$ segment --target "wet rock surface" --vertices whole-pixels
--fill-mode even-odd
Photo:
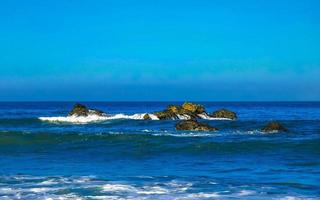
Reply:
[[[237,117],[236,113],[226,109],[221,109],[219,110],[218,110],[212,113],[210,116],[214,118],[225,118],[233,120],[237,119]]]
[[[158,119],[163,120],[175,120],[182,119],[184,120],[202,118],[198,115],[201,115],[208,116],[203,105],[187,102],[183,103],[185,104],[179,105],[170,105],[164,110],[159,112],[155,112],[153,113]]]
[[[107,115],[104,112],[96,109],[89,109],[85,106],[81,104],[77,103],[77,105],[76,103],[70,112],[69,112],[68,116],[87,117],[85,116],[93,115],[102,116]]]
[[[217,131],[218,129],[207,124],[201,123],[195,120],[185,120],[176,124],[176,130],[194,131]]]
[[[261,129],[262,131],[267,133],[276,132],[285,132],[289,131],[280,123],[275,121],[273,122],[268,123],[265,127]]]

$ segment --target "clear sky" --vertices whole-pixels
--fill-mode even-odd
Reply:
[[[143,100],[157,101],[174,100],[215,101],[258,101],[301,100],[320,100],[320,1],[316,0],[171,0],[41,0],[0,0],[0,101],[47,100],[79,100],[120,101]]]

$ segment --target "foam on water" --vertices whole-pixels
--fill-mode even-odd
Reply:
[[[143,120],[145,115],[147,114],[150,116],[151,120],[159,120],[159,119],[156,115],[149,113],[137,113],[132,115],[128,115],[121,113],[118,114],[101,116],[96,115],[80,116],[67,116],[47,117],[39,117],[38,119],[43,120],[41,121],[56,122],[75,123],[82,124],[94,122],[104,121],[111,120],[124,119],[139,120]],[[230,120],[232,119],[224,118],[215,118],[211,117],[205,113],[201,114],[197,114],[200,119],[211,120]],[[191,117],[187,115],[183,115],[179,114],[177,116],[179,120],[187,120],[191,119]]]
[[[207,113],[201,113],[203,114],[198,114],[198,117],[202,118],[200,119],[213,120],[231,120],[232,122],[232,119],[226,118],[218,118],[209,116]]]
[[[203,191],[199,190],[199,186],[205,183],[200,180],[189,181],[173,180],[167,180],[159,181],[156,177],[152,177],[149,181],[143,183],[142,185],[135,182],[125,182],[109,181],[86,176],[74,177],[45,177],[23,176],[10,176],[4,177],[0,177],[2,181],[0,189],[0,199],[87,199],[113,199],[117,200],[124,199],[183,199],[191,200],[214,199],[236,199],[240,198],[251,199],[281,199],[285,200],[312,199],[317,199],[313,196],[299,196],[292,194],[276,194],[273,196],[266,196],[267,192],[273,188],[259,187],[255,189],[245,189],[250,186],[243,185],[235,187],[227,185],[222,189],[223,184],[214,182],[207,190]],[[42,183],[46,183],[44,188],[41,184],[35,184],[40,181]]]
[[[139,113],[131,115],[128,115],[120,113],[120,114],[111,115],[105,116],[91,115],[85,116],[87,117],[79,116],[70,116],[46,117],[39,117],[39,119],[43,121],[53,122],[57,122],[76,123],[83,124],[93,122],[105,121],[110,120],[123,119],[142,120],[143,120],[144,115],[148,113]],[[151,114],[149,114],[150,118],[153,120],[158,120],[158,119],[155,115]]]

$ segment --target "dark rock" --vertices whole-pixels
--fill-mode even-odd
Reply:
[[[104,112],[99,110],[93,109],[89,109],[85,106],[81,104],[78,103],[74,105],[73,109],[69,112],[69,116],[86,116],[91,115],[104,116],[105,114]]]
[[[144,120],[151,120],[151,118],[149,114],[145,114],[143,117]]]
[[[87,107],[81,104],[78,103],[74,105],[73,109],[69,112],[69,116],[75,115],[78,116],[87,116],[89,111]]]
[[[230,111],[226,109],[222,109],[218,110],[212,113],[210,116],[216,118],[226,118],[234,120],[237,119],[237,116],[235,112]]]
[[[179,119],[179,117],[177,116],[178,115],[170,111],[166,110],[162,111],[153,113],[156,117],[157,116],[158,119],[163,120],[172,120]]]
[[[181,118],[182,117],[189,119],[194,119],[198,118],[198,114],[202,114],[205,113],[205,110],[203,106],[198,104],[189,103],[185,102],[182,106],[173,105],[169,105],[165,110],[158,112],[152,113],[155,115],[161,120],[176,120]]]
[[[89,109],[89,111],[88,115],[94,115],[101,116],[105,116],[106,115],[103,111],[95,109]]]
[[[167,109],[166,110],[170,112],[178,114],[182,112],[183,112],[183,110],[181,106],[171,105],[167,106]]]
[[[180,106],[170,105],[164,110],[159,112],[155,112],[154,115],[155,115],[161,120],[162,120],[179,119],[178,115],[182,110],[182,108]]]
[[[279,131],[284,132],[288,131],[283,125],[278,122],[275,121],[273,122],[268,123],[265,127],[261,129],[263,132],[267,132],[268,133],[273,132],[277,132]]]
[[[193,131],[214,131],[218,130],[218,129],[207,124],[197,122],[196,120],[185,120],[176,124],[176,130],[180,130]]]

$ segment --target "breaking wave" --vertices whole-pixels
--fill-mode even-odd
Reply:
[[[81,116],[70,116],[64,117],[66,116],[50,117],[39,117],[39,119],[43,121],[54,122],[58,122],[77,123],[86,123],[103,121],[110,120],[123,119],[142,120],[143,120],[143,118],[146,113],[139,114],[127,115],[121,113],[119,114],[118,114],[106,116],[90,115],[85,117]],[[149,114],[150,118],[153,120],[158,120],[158,119],[155,115],[151,114]]]
[[[139,113],[131,115],[128,115],[120,113],[120,114],[109,115],[103,116],[93,115],[85,116],[67,116],[47,117],[39,117],[38,119],[42,120],[40,121],[56,122],[77,123],[81,124],[95,122],[111,120],[124,119],[139,120],[143,120],[145,115],[147,114],[150,116],[151,120],[159,120],[159,119],[156,115],[148,113]],[[199,119],[212,120],[230,120],[232,119],[224,118],[213,118],[206,114],[198,114]],[[186,115],[178,115],[176,116],[181,120],[186,120],[190,119],[190,116]]]
[[[264,187],[263,184],[256,187],[245,185],[236,186],[228,185],[223,189],[219,188],[226,184],[200,180],[188,181],[179,180],[175,179],[163,180],[168,178],[162,177],[149,177],[147,182],[141,184],[141,182],[123,181],[110,181],[91,176],[75,176],[71,177],[57,176],[37,176],[19,175],[17,176],[1,176],[0,178],[4,185],[0,189],[0,193],[1,199],[112,199],[116,200],[133,199],[179,199],[192,200],[223,199],[237,199],[241,198],[250,199],[264,199],[268,198],[275,199],[317,199],[314,195],[307,196],[292,194],[280,194],[268,195],[268,192],[274,192],[275,188],[271,187]],[[208,191],[199,191],[199,187],[206,184]],[[132,177],[139,180],[139,177]]]

